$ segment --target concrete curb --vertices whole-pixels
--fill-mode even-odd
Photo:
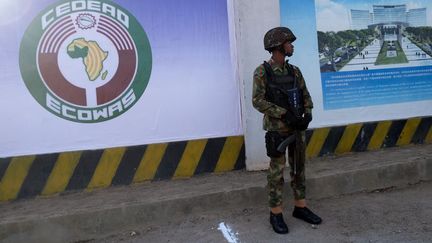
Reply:
[[[393,187],[399,187],[424,181],[432,180],[432,160],[429,160],[404,163],[398,163],[372,168],[346,172],[342,174],[336,174],[329,176],[325,176],[316,178],[312,178],[307,181],[308,194],[310,199],[317,199],[364,191],[371,191],[384,188]]]
[[[0,242],[69,242],[99,238],[104,235],[136,228],[141,228],[179,218],[187,217],[192,213],[237,207],[248,207],[248,205],[266,205],[265,172],[233,172],[221,175],[210,175],[182,181],[158,182],[136,187],[133,192],[127,192],[128,188],[117,189],[117,194],[110,195],[110,189],[96,192],[90,195],[73,195],[62,197],[0,204],[0,211],[9,214],[0,213]],[[319,171],[311,171],[307,176],[308,199],[317,199],[364,191],[371,191],[382,188],[403,186],[421,181],[432,180],[432,145],[423,145],[409,148],[367,153],[335,158],[329,158],[322,161],[312,161],[309,167],[317,167]],[[357,158],[358,166],[353,165],[355,156],[371,156],[371,158],[382,156],[397,157],[399,161],[394,161],[364,166],[364,161],[369,158]],[[123,201],[128,201],[128,196],[132,193],[143,200],[132,199],[133,203],[121,203],[115,202],[105,205],[103,197],[108,197],[111,201],[115,197],[125,197]],[[349,161],[347,168],[336,170],[330,173],[319,166],[327,163],[328,168],[341,164],[337,160]],[[45,212],[36,206],[28,206],[35,203],[41,205],[52,204],[53,209],[47,208]],[[159,186],[160,190],[151,192],[145,190]],[[93,205],[85,205],[81,202],[95,201]],[[179,193],[167,189],[174,186]],[[34,213],[24,213],[18,215],[20,211],[27,211]],[[284,193],[289,200],[291,193]],[[192,192],[186,192],[188,187]],[[70,209],[74,204],[76,208]],[[157,198],[154,193],[159,193]],[[400,156],[406,153],[406,157]],[[286,188],[290,188],[287,182]]]

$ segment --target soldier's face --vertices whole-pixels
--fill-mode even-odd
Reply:
[[[284,43],[283,47],[285,51],[285,53],[288,57],[292,56],[294,51],[294,47],[292,43],[292,42],[287,41],[287,42]]]

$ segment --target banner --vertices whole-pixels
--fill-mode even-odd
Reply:
[[[404,118],[432,114],[432,39],[432,3],[426,0],[408,1],[379,1],[367,0],[359,1],[325,0],[293,1],[281,0],[281,25],[291,27],[299,39],[295,42],[296,52],[292,61],[302,68],[316,105],[314,126],[324,126],[369,121]]]
[[[3,106],[1,129],[0,157],[113,147],[203,138],[237,135],[242,134],[240,107],[239,86],[235,78],[235,66],[230,44],[230,24],[226,0],[201,0],[181,1],[169,0],[153,1],[65,0],[61,1],[49,0],[32,1],[28,0],[5,0],[0,3],[0,82],[0,95]]]

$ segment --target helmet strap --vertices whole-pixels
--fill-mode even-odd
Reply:
[[[284,48],[283,49],[283,45],[281,45],[275,48],[275,50],[279,51],[281,53],[286,56],[287,56],[287,54]]]

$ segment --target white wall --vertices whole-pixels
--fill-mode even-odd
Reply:
[[[50,44],[51,39],[44,37],[44,33],[67,34],[57,32],[54,26],[60,18],[52,18],[51,24],[42,30],[40,17],[52,11],[47,6],[54,8],[63,4],[55,0],[38,0],[36,5],[27,0],[0,1],[0,7],[4,1],[23,7],[9,8],[11,21],[0,21],[0,101],[2,108],[0,130],[0,158],[15,156],[85,150],[189,140],[196,139],[243,135],[239,95],[239,80],[234,74],[229,45],[234,43],[229,39],[227,21],[226,0],[210,1],[122,1],[118,5],[129,18],[129,28],[116,28],[122,41],[129,38],[137,52],[136,59],[139,66],[128,65],[134,75],[117,81],[113,79],[121,63],[129,60],[120,60],[116,45],[94,25],[89,29],[73,26],[74,32],[59,43],[58,65],[47,66],[36,57],[37,47],[44,39]],[[89,81],[81,59],[70,58],[67,52],[68,45],[78,38],[96,41],[101,49],[110,53],[103,66],[108,75],[105,80],[100,74],[96,81]],[[41,66],[45,70],[53,70],[64,75],[66,80],[59,82],[66,87],[68,82],[81,88],[84,98],[94,102],[77,102],[65,100],[67,89],[52,90],[44,81],[58,82],[48,76],[41,78],[42,74],[50,71],[39,71]],[[101,87],[112,79],[116,82],[123,82],[123,87],[116,87],[116,97],[97,105],[97,87]],[[71,23],[79,17],[80,11],[63,14]],[[92,112],[105,114],[106,120],[98,118],[86,120],[93,117]],[[96,12],[91,13],[97,20],[101,14]],[[46,97],[53,97],[55,101],[47,102]]]
[[[243,127],[245,133],[246,159],[246,164],[247,170],[256,170],[267,169],[269,160],[266,155],[264,139],[265,132],[262,128],[262,119],[263,115],[253,108],[252,103],[252,97],[253,75],[255,68],[265,60],[268,60],[270,56],[268,52],[264,50],[263,41],[264,34],[270,29],[280,25],[279,4],[279,0],[234,0],[236,27],[239,73],[240,83],[244,85],[243,89],[242,100]]]
[[[265,132],[262,128],[262,119],[263,115],[253,108],[252,101],[253,72],[258,65],[270,58],[270,54],[264,50],[263,43],[264,34],[271,28],[287,24],[299,39],[295,43],[296,54],[290,59],[291,63],[300,67],[307,83],[308,88],[314,103],[313,120],[309,128],[329,127],[364,122],[387,120],[393,120],[432,115],[432,100],[430,99],[416,101],[415,99],[405,102],[392,101],[386,104],[362,105],[360,102],[358,107],[339,109],[324,109],[323,100],[323,90],[318,55],[318,46],[316,34],[316,6],[314,0],[287,0],[282,3],[282,17],[279,0],[228,0],[233,3],[235,28],[238,74],[241,89],[242,107],[242,118],[246,150],[246,164],[247,170],[260,170],[268,168],[269,159],[266,155],[264,139]],[[297,5],[304,8],[296,8],[297,12],[290,11]],[[413,82],[413,79],[406,78],[405,82]],[[385,66],[382,71],[385,72]],[[401,83],[400,79],[396,81]]]

